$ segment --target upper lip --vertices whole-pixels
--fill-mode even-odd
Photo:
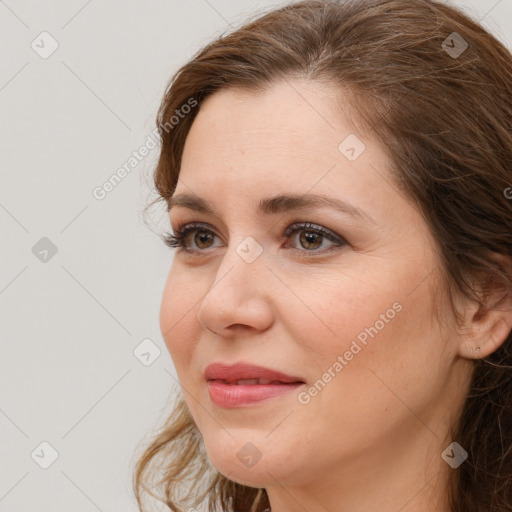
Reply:
[[[302,378],[285,374],[281,372],[260,366],[244,363],[229,364],[225,363],[217,362],[208,365],[205,370],[205,376],[206,380],[224,380],[228,382],[234,382],[241,379],[265,379],[274,380],[286,383],[299,382],[305,382]]]

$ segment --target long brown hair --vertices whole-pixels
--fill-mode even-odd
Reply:
[[[154,183],[160,200],[168,201],[176,188],[185,139],[203,100],[216,91],[234,86],[257,92],[281,79],[300,77],[333,85],[349,95],[357,123],[381,142],[393,165],[394,183],[418,205],[438,245],[443,264],[442,273],[449,290],[454,290],[488,308],[479,292],[501,289],[510,294],[512,277],[489,256],[491,252],[512,256],[512,55],[497,39],[458,8],[429,0],[354,0],[350,1],[306,0],[266,12],[229,34],[220,36],[201,50],[171,78],[156,119],[162,144],[159,160],[154,173]],[[472,381],[459,424],[453,427],[453,438],[469,453],[467,460],[454,471],[450,501],[453,512],[512,511],[512,333],[506,341],[487,358],[475,360]],[[178,398],[171,414],[137,461],[133,484],[141,511],[143,490],[155,497],[149,486],[160,468],[159,497],[171,510],[183,512],[207,500],[209,510],[262,512],[270,506],[265,490],[239,485],[215,471],[209,462],[202,445],[202,439],[182,397]],[[185,485],[191,492],[187,498],[181,494]],[[450,292],[452,311],[459,320]]]

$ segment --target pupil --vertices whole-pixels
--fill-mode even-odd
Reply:
[[[315,244],[315,241],[319,242],[318,241],[319,237],[321,237],[321,235],[314,233],[303,232],[303,235],[302,235],[306,240],[306,244],[310,245],[311,244]],[[317,244],[314,246],[316,247],[319,245]]]
[[[207,243],[209,238],[212,236],[204,232],[198,232],[198,236],[201,243]]]

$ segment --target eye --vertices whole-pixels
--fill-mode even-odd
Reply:
[[[291,248],[304,256],[308,256],[308,253],[322,254],[348,244],[342,237],[323,227],[312,223],[303,222],[290,225],[285,231],[283,236],[287,238],[298,238],[299,245],[306,250]],[[211,244],[217,235],[210,229],[203,224],[197,223],[193,223],[177,227],[175,234],[166,234],[163,239],[164,243],[171,248],[178,248],[183,250],[188,253],[198,253],[216,246]],[[329,249],[320,251],[316,250],[321,247],[326,239],[334,243]],[[191,249],[189,245],[189,239],[191,239],[198,249]],[[299,237],[293,236],[296,233],[300,233]]]
[[[202,224],[196,223],[178,226],[174,235],[169,233],[164,236],[163,240],[166,245],[172,248],[179,248],[191,253],[196,251],[190,249],[187,242],[191,237],[198,247],[207,249],[211,248],[210,243],[216,235],[209,229]],[[192,237],[190,235],[194,233],[196,234]]]
[[[295,249],[304,256],[308,256],[306,253],[312,252],[322,254],[329,252],[342,246],[346,245],[346,241],[342,237],[327,229],[318,225],[305,222],[307,223],[294,223],[285,230],[284,235],[287,239],[289,237],[298,239],[299,245],[308,250]],[[334,243],[334,245],[331,244],[330,248],[319,251],[316,250],[327,240]],[[294,234],[297,233],[298,237]]]

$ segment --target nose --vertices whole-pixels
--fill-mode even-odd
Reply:
[[[236,247],[228,248],[209,286],[209,290],[203,298],[197,316],[199,323],[206,329],[222,337],[228,338],[240,335],[241,331],[264,331],[272,325],[273,321],[271,289],[271,281],[277,279],[266,266],[263,254],[259,255],[255,260],[249,263],[235,251]],[[206,279],[211,279],[209,275]]]

